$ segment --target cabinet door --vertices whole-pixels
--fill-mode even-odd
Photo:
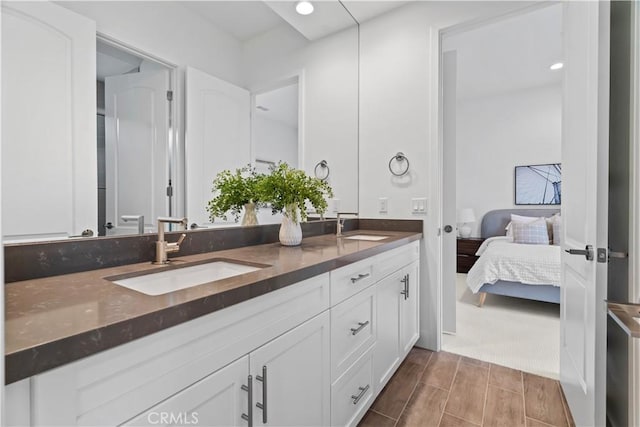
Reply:
[[[418,305],[419,297],[419,262],[414,262],[402,270],[403,278],[406,277],[406,286],[403,282],[403,288],[400,297],[400,352],[402,357],[408,353],[419,337],[419,309]]]
[[[253,414],[254,426],[268,425],[275,426],[318,426],[330,424],[330,328],[329,311],[317,316],[267,344],[250,353],[250,372],[253,376],[253,389],[254,403]]]
[[[400,348],[399,334],[400,324],[400,302],[403,285],[401,281],[405,274],[403,269],[392,274],[377,284],[377,308],[376,312],[377,322],[377,338],[374,355],[374,377],[376,385],[376,391],[381,390],[389,379],[400,362],[399,348]]]
[[[163,426],[186,425],[221,426],[242,426],[248,424],[242,418],[242,414],[248,412],[248,393],[241,388],[247,384],[249,356],[245,356],[187,388],[123,425],[130,426]]]

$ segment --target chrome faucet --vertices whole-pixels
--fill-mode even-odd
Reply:
[[[144,216],[142,215],[122,215],[121,218],[124,222],[135,221],[137,222],[138,229],[138,233],[140,234],[144,234]]]
[[[158,240],[156,243],[156,256],[154,264],[168,264],[167,253],[178,252],[180,249],[180,245],[186,237],[186,234],[182,234],[177,242],[173,243],[168,243],[165,239],[165,234],[164,225],[167,223],[178,224],[182,224],[185,230],[187,229],[187,218],[158,217]]]
[[[341,219],[341,215],[353,215],[357,217],[359,213],[342,212],[338,212],[337,214],[337,218],[336,237],[342,237],[342,230],[343,232],[345,218]]]

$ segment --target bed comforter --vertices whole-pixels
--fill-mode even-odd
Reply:
[[[494,284],[499,280],[515,282],[532,285],[547,285],[560,286],[561,270],[561,247],[552,245],[534,245],[513,243],[509,238],[501,237],[487,239],[477,253],[480,257],[470,270],[467,277],[467,286],[476,294],[485,283]]]

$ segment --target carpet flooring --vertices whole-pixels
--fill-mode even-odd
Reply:
[[[465,284],[466,274],[457,274],[456,286],[457,294],[456,314],[457,320],[457,330],[455,335],[443,334],[442,347],[444,351],[550,378],[559,379],[560,305],[488,294],[483,308],[477,307],[478,295],[472,294]]]

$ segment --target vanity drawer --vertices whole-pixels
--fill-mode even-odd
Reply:
[[[376,287],[372,286],[331,309],[331,362],[331,378],[332,382],[342,375],[376,340],[376,315],[375,311],[377,306]]]
[[[373,270],[373,259],[369,258],[346,266],[335,270],[331,271],[330,275],[331,285],[331,306],[335,305],[343,301],[349,297],[365,289],[374,283]]]
[[[419,241],[414,241],[414,242],[391,251],[380,254],[375,257],[376,261],[374,265],[374,273],[376,277],[376,280],[380,280],[407,265],[419,259],[420,251]]]
[[[373,352],[370,348],[365,354],[360,357],[336,383],[332,386],[331,395],[332,402],[331,409],[331,422],[332,426],[356,426],[372,403],[374,397],[373,393],[374,389],[373,378]]]

